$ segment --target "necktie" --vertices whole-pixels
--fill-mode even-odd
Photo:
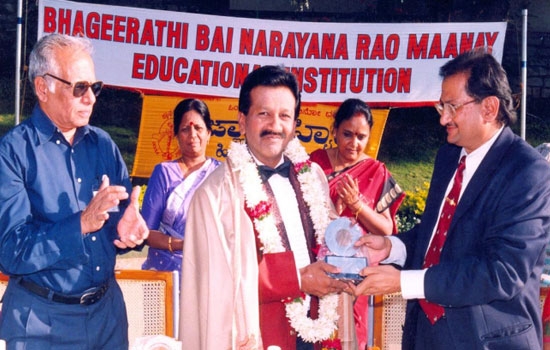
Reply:
[[[455,175],[453,185],[449,193],[445,198],[440,218],[434,236],[430,245],[424,261],[423,268],[429,268],[439,263],[440,255],[446,239],[448,230],[454,214],[460,193],[461,189],[466,156],[463,156],[460,161],[458,168]],[[420,299],[419,302],[432,325],[444,315],[444,308],[440,305],[428,302],[424,299]]]
[[[260,173],[265,180],[267,180],[273,175],[277,173],[278,174],[284,177],[288,178],[289,176],[290,164],[291,164],[289,160],[285,160],[285,161],[274,169],[270,167],[263,165],[259,165],[258,168]]]

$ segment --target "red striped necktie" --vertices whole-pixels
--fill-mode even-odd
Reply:
[[[423,268],[429,268],[439,263],[441,253],[447,236],[447,232],[450,226],[459,198],[462,185],[463,176],[463,172],[465,168],[465,160],[466,156],[461,157],[458,168],[455,175],[453,185],[449,193],[445,198],[438,224],[424,261]],[[432,325],[444,315],[444,308],[440,305],[429,302],[425,299],[420,299],[419,302]]]

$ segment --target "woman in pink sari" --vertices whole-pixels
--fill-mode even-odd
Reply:
[[[382,235],[388,235],[397,233],[395,214],[405,195],[383,163],[369,157],[364,152],[367,145],[373,123],[372,114],[369,107],[362,101],[358,99],[347,99],[341,105],[335,115],[332,131],[337,146],[333,148],[316,150],[311,155],[310,159],[318,163],[324,171],[329,182],[331,198],[340,216],[354,218],[361,226],[365,232]],[[364,296],[357,298],[353,306],[357,340],[360,349],[364,349],[367,344],[367,315],[368,297]]]

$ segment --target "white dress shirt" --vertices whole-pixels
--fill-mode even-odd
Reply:
[[[272,190],[288,236],[290,247],[293,252],[295,260],[299,283],[300,277],[299,269],[304,267],[310,264],[309,253],[301,218],[295,191],[291,184],[289,179],[280,175],[275,173],[268,180]],[[264,165],[263,163],[253,156],[258,165]],[[277,166],[283,163],[284,159],[282,157]]]

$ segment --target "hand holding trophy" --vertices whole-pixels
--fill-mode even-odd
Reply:
[[[341,271],[340,273],[331,273],[330,276],[337,279],[351,281],[355,284],[361,283],[363,277],[358,274],[364,267],[368,266],[368,262],[367,257],[363,256],[362,251],[353,245],[362,235],[362,228],[347,217],[341,217],[331,222],[327,228],[325,234],[325,242],[330,253],[325,256],[325,261],[329,264],[339,267]]]

